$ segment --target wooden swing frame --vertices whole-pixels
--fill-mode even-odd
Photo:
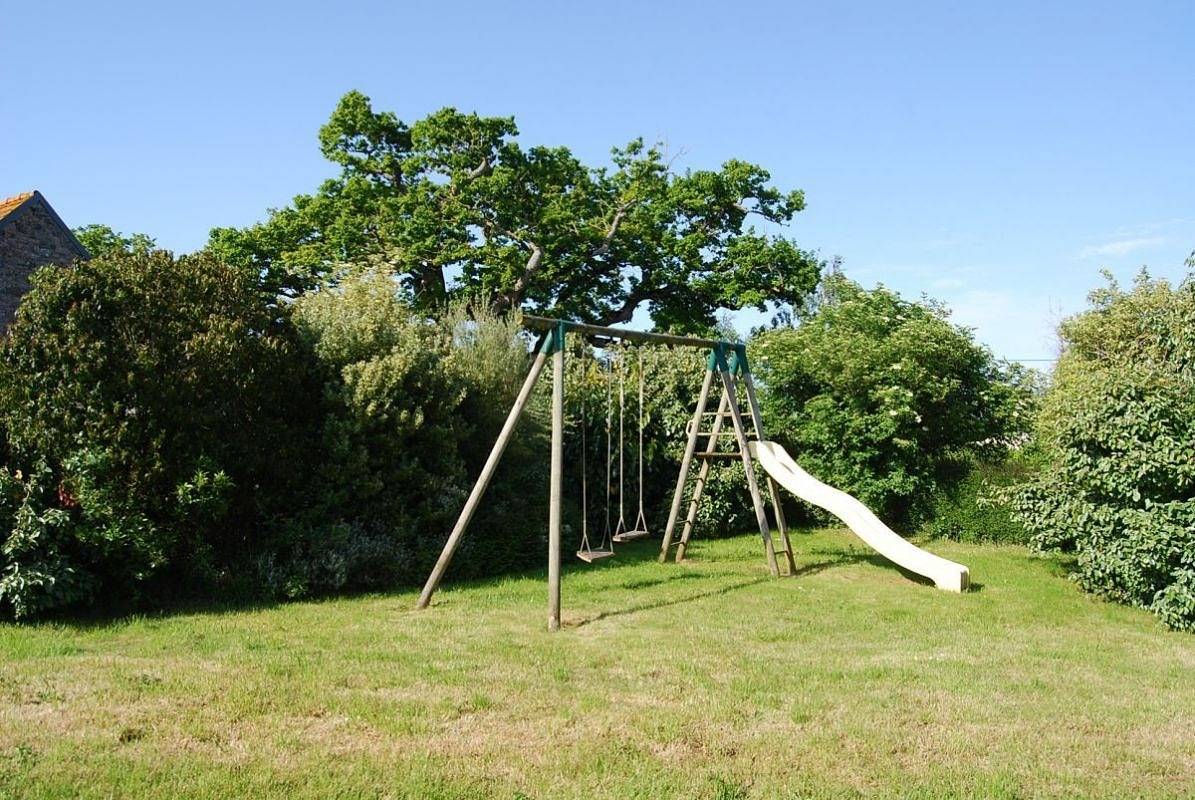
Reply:
[[[532,365],[477,480],[421,592],[416,608],[428,607],[493,476],[549,357],[553,362],[552,417],[548,536],[548,629],[555,632],[560,626],[561,590],[561,543],[563,475],[565,337],[570,332],[596,339],[690,347],[711,351],[692,421],[688,426],[686,446],[658,559],[666,562],[684,498],[684,491],[693,461],[702,461],[677,546],[676,562],[682,561],[691,536],[712,460],[716,457],[741,457],[768,567],[773,577],[780,574],[771,528],[748,446],[747,432],[735,382],[741,378],[756,438],[764,440],[764,429],[744,345],[720,340],[626,330],[534,316],[523,316],[524,327],[543,332]],[[789,575],[796,573],[786,522],[774,481],[765,474]],[[721,399],[710,430],[704,433],[700,430],[715,379],[721,382]],[[730,418],[739,453],[731,454],[717,452],[725,418]],[[708,436],[704,451],[697,452],[700,437]]]

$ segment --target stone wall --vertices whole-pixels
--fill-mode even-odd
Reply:
[[[4,331],[12,320],[22,297],[29,289],[28,277],[38,267],[48,264],[69,265],[79,256],[74,244],[39,200],[33,198],[0,227],[0,334]]]

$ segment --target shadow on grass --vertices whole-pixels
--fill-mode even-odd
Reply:
[[[626,581],[619,585],[619,588],[629,590],[645,589],[671,583],[678,581],[700,579],[705,576],[692,572],[679,572],[666,577]]]
[[[31,627],[43,624],[56,625],[82,631],[125,624],[135,621],[165,621],[178,616],[254,613],[271,610],[295,602],[316,603],[365,598],[396,599],[411,594],[411,610],[414,611],[414,595],[422,584],[413,582],[386,588],[348,590],[292,600],[283,599],[271,600],[233,598],[177,600],[165,602],[155,608],[119,607],[63,611],[28,623]],[[617,556],[590,564],[574,559],[572,549],[565,549],[565,577],[585,572],[620,569],[656,561],[659,555],[659,540],[651,539],[618,546]],[[829,568],[857,563],[868,563],[888,569],[894,568],[911,581],[932,586],[931,581],[897,566],[878,554],[847,546],[844,550],[819,548],[805,553],[829,558],[799,567],[793,577],[815,574]],[[546,580],[546,565],[532,568],[515,569],[490,576],[454,580],[451,571],[441,588],[482,589],[520,580]],[[641,604],[622,610],[606,612],[574,624],[579,625],[610,616],[623,615],[696,600],[729,592],[772,579],[769,575],[756,578],[686,597]],[[669,572],[666,576],[631,579],[619,584],[620,588],[630,590],[647,589],[678,581],[716,577],[712,575],[678,570],[671,557],[661,568]],[[697,540],[685,562],[732,564],[763,559],[762,550],[721,553],[713,561],[703,562],[701,555],[703,541]],[[1044,568],[1054,574],[1065,575],[1068,569],[1059,559],[1041,559]],[[983,583],[972,583],[970,592],[982,591]],[[794,529],[789,532],[795,537],[803,530]]]
[[[790,575],[781,575],[778,579],[768,575],[737,581],[733,583],[699,592],[690,593],[680,597],[663,598],[643,602],[616,610],[599,612],[593,615],[564,621],[564,627],[581,627],[601,620],[674,606],[725,595],[746,588],[775,580],[782,580],[786,578],[800,578],[851,562],[851,558],[834,558],[803,565]],[[682,573],[666,579],[626,583],[623,588],[640,588],[688,578],[703,578],[710,579],[716,576]]]
[[[885,569],[894,569],[910,582],[929,587],[934,587],[934,583],[931,579],[911,571],[891,561],[885,557],[877,553],[860,550],[854,547],[848,547],[847,551],[839,551],[820,549],[811,552],[822,555],[834,554],[837,558],[838,562],[843,564],[854,563],[865,563]],[[985,584],[978,582],[971,582],[966,593],[977,593],[983,591]]]
[[[410,611],[415,612],[415,598],[423,583],[422,577],[416,582],[400,583],[387,587],[349,589],[292,599],[265,599],[249,597],[183,598],[160,600],[155,607],[140,607],[134,604],[101,607],[68,609],[19,624],[35,627],[39,625],[55,625],[80,632],[144,621],[167,621],[175,617],[265,612],[295,603],[315,604],[369,598],[398,600],[410,597]],[[655,560],[659,550],[658,542],[646,540],[619,546],[618,557],[588,564],[574,558],[572,549],[565,547],[563,555],[565,577],[587,571],[622,568]],[[521,580],[547,581],[546,565],[514,568],[488,576],[455,578],[451,568],[439,588],[456,590],[483,589]],[[625,588],[644,588],[659,583],[699,576],[678,572],[666,578],[642,580],[643,586],[629,585]],[[428,561],[425,571],[430,572],[433,561]]]
[[[688,594],[682,597],[663,599],[648,602],[644,602],[616,610],[599,612],[593,615],[562,621],[565,627],[580,627],[605,619],[628,615],[693,602],[699,600],[728,594],[732,592],[771,580],[771,577],[759,577],[700,592]]]

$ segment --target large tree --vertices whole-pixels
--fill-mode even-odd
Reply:
[[[718,170],[675,172],[662,150],[637,140],[613,152],[610,166],[586,166],[565,147],[520,146],[513,118],[483,117],[446,108],[408,126],[390,112],[374,112],[368,97],[353,91],[343,97],[319,136],[322,153],[341,167],[341,174],[252,227],[213,229],[208,247],[223,259],[259,268],[270,289],[294,294],[325,279],[345,263],[372,262],[392,268],[415,303],[430,308],[457,294],[483,298],[499,311],[520,308],[608,324],[628,321],[645,304],[656,324],[678,329],[708,329],[719,309],[797,304],[813,290],[820,269],[817,257],[786,238],[757,230],[751,223],[783,225],[805,206],[802,191],[783,192],[772,186],[766,169],[731,159]]]
[[[132,253],[143,254],[148,253],[157,248],[156,240],[145,233],[134,233],[127,236],[105,224],[90,224],[72,229],[77,239],[86,248],[93,258],[122,253],[128,254]]]

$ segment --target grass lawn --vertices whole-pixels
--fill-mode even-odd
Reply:
[[[445,587],[429,612],[414,612],[415,591],[264,608],[137,618],[99,625],[0,626],[0,796],[158,797],[256,795],[299,797],[831,797],[860,795],[934,797],[1108,796],[1191,797],[1195,792],[1195,636],[1167,632],[1148,614],[1086,597],[1066,579],[1059,563],[1011,548],[935,543],[930,549],[970,566],[978,589],[960,597],[918,584],[872,557],[843,530],[797,534],[798,578],[768,579],[756,536],[695,544],[688,566],[657,565],[650,542],[640,542],[597,566],[569,563],[564,582],[565,630],[548,635],[543,575]]]

